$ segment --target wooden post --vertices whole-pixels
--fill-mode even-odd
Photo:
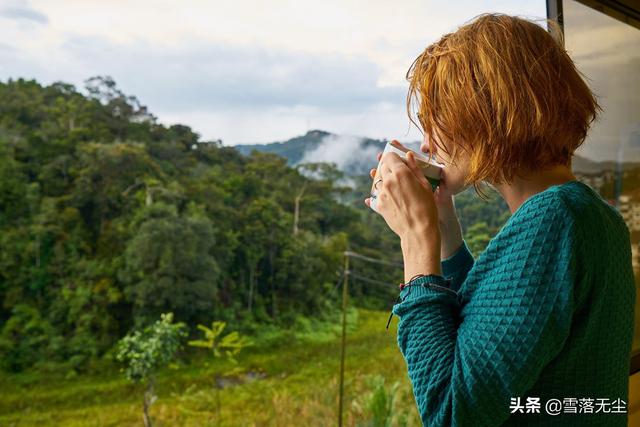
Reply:
[[[339,399],[339,415],[338,426],[342,427],[342,421],[344,385],[344,369],[346,345],[346,316],[348,292],[349,259],[347,252],[345,252],[344,280],[343,284],[342,305],[342,334],[341,355],[340,376]]]

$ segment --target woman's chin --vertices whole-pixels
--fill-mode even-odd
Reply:
[[[454,195],[458,194],[465,190],[464,186],[457,183],[448,181],[445,177],[441,176],[440,182],[446,192],[453,196]]]
[[[446,179],[445,174],[442,172],[441,172],[439,180],[440,185],[443,185],[445,188],[448,187],[448,183]]]

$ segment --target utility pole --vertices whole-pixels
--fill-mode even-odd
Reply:
[[[344,274],[342,301],[342,337],[341,354],[340,377],[339,400],[339,415],[338,426],[342,427],[343,398],[344,380],[344,369],[346,345],[346,316],[348,292],[349,259],[348,253],[344,252],[345,257]]]

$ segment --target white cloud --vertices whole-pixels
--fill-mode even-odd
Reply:
[[[181,48],[160,48],[143,42],[119,44],[95,37],[89,39],[75,37],[64,43],[65,49],[74,59],[76,72],[109,74],[126,87],[138,87],[137,95],[156,108],[169,111],[206,108],[215,109],[225,108],[311,105],[326,108],[355,109],[377,102],[397,100],[404,92],[400,87],[378,87],[379,66],[365,58],[335,54],[325,55],[292,52],[257,46],[231,46],[211,43],[205,44],[195,41]],[[130,64],[136,64],[136,73],[130,73]]]
[[[319,129],[338,134],[352,134],[380,138],[401,138],[409,140],[418,140],[422,137],[415,126],[409,127],[407,115],[403,105],[379,103],[354,111],[335,111],[310,106],[280,107],[257,109],[247,108],[210,111],[190,111],[174,113],[159,113],[165,123],[190,123],[206,137],[211,139],[221,137],[224,141],[224,145],[259,143],[287,140],[293,136],[301,135],[312,129]],[[229,139],[226,135],[234,135],[234,139]]]
[[[30,7],[26,1],[9,1],[5,5],[0,7],[0,16],[6,19],[21,22],[19,23],[26,22],[40,24],[48,24],[48,17],[44,14]]]
[[[81,87],[84,79],[99,74],[112,76],[125,93],[134,95],[164,122],[182,121],[207,138],[222,138],[226,143],[263,142],[288,138],[306,131],[309,127],[379,138],[395,138],[408,130],[409,123],[404,110],[407,68],[428,43],[482,12],[497,11],[541,18],[545,15],[545,1],[528,2],[513,0],[475,2],[470,0],[446,3],[422,0],[387,1],[383,0],[272,1],[226,0],[157,1],[35,0],[15,3],[46,18],[47,25],[24,25],[24,20],[0,16],[0,79],[23,77],[36,79],[47,84],[57,80],[67,81]]]

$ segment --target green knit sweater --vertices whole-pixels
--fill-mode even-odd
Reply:
[[[528,198],[516,211],[475,261],[465,241],[453,256],[442,261],[442,277],[455,293],[431,285],[407,287],[400,292],[401,300],[391,310],[398,316],[397,341],[407,366],[415,400],[424,426],[627,426],[629,366],[633,335],[636,291],[632,266],[629,230],[619,212],[590,187],[578,181],[569,181],[549,188]]]

